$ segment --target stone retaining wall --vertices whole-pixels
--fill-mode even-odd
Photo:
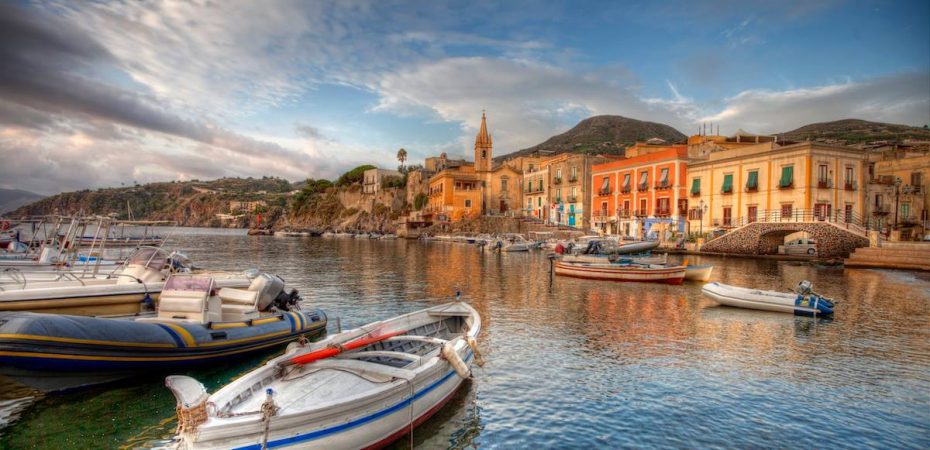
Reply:
[[[753,223],[735,230],[708,242],[701,248],[701,252],[710,252],[744,254],[772,254],[776,252],[778,245],[782,244],[784,237],[788,234],[801,231],[809,233],[811,237],[817,241],[818,256],[826,258],[845,257],[858,247],[869,247],[869,239],[833,225],[822,223]]]

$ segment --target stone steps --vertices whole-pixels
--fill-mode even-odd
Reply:
[[[919,243],[883,243],[883,247],[865,247],[857,249],[844,262],[845,267],[861,267],[884,268],[918,270],[925,270],[930,271],[930,245]]]

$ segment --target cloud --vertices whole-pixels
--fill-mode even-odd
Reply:
[[[748,90],[726,99],[723,111],[704,117],[699,121],[721,122],[723,130],[731,132],[741,127],[755,132],[773,133],[791,130],[806,124],[851,118],[893,123],[920,125],[930,123],[930,72],[911,72],[817,87],[778,91],[768,90]]]
[[[377,90],[381,98],[375,110],[407,114],[417,114],[426,111],[443,120],[463,123],[462,149],[470,148],[480,118],[479,111],[486,108],[498,155],[534,145],[557,133],[569,128],[586,116],[601,114],[617,114],[644,120],[652,120],[675,125],[689,122],[672,112],[679,106],[675,102],[645,101],[637,97],[625,82],[589,74],[577,74],[561,68],[531,61],[478,57],[446,58],[384,75]]]

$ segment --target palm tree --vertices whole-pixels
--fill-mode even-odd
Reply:
[[[398,150],[397,154],[397,158],[401,164],[401,167],[403,167],[405,162],[407,158],[407,151],[403,148],[402,148]]]

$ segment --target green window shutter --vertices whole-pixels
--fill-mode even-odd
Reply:
[[[786,166],[788,167],[783,167],[782,171],[782,175],[779,183],[780,187],[787,187],[792,185],[793,181],[793,166]]]
[[[696,195],[700,194],[700,179],[696,177],[693,181],[691,191],[692,194]]]
[[[724,179],[722,188],[722,192],[726,193],[731,192],[732,192],[732,174],[724,175]]]
[[[750,171],[749,174],[747,183],[747,187],[752,188],[757,188],[758,186],[758,172],[756,171]]]
[[[538,206],[542,207],[541,206],[541,197],[538,197]]]

